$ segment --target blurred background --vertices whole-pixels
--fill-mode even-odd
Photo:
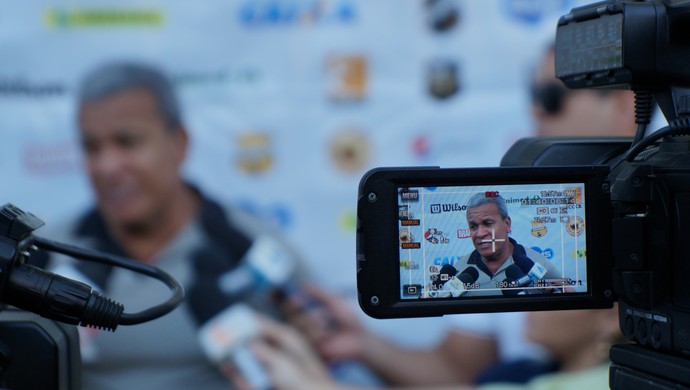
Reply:
[[[141,59],[159,66],[171,75],[179,90],[193,149],[184,173],[192,181],[218,199],[251,212],[281,230],[304,257],[318,282],[325,288],[348,295],[356,306],[355,251],[356,196],[359,180],[368,169],[378,166],[436,165],[443,167],[496,166],[512,142],[534,133],[529,111],[528,79],[539,57],[555,37],[556,20],[572,8],[589,2],[567,0],[317,0],[95,1],[40,1],[0,3],[0,176],[0,204],[10,202],[50,223],[83,211],[93,198],[82,167],[74,114],[76,86],[86,71],[108,60]],[[438,318],[377,321],[369,318],[366,323],[385,335],[411,345],[429,344],[442,335],[443,322]]]

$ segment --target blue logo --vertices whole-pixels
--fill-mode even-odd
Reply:
[[[239,201],[235,204],[239,209],[251,215],[280,229],[288,229],[293,223],[293,218],[291,210],[285,205],[280,204],[260,205],[253,201],[248,199],[244,199]]]
[[[503,6],[508,18],[529,25],[536,25],[547,21],[551,19],[555,20],[562,15],[570,11],[572,7],[573,0],[551,0],[547,1],[541,0],[503,0]]]
[[[438,257],[434,259],[433,264],[439,266],[448,265],[453,265],[453,264],[461,259],[461,257],[457,256],[444,256],[442,257]]]
[[[542,249],[540,247],[534,246],[530,248],[541,254],[546,258],[550,260],[551,259],[554,257],[554,251],[552,248],[548,248]]]
[[[331,24],[349,24],[357,18],[356,6],[352,0],[329,1],[323,0],[247,0],[239,7],[238,18],[242,24],[249,26],[308,25]]]

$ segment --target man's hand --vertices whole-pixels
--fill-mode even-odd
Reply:
[[[261,338],[252,345],[252,350],[264,365],[276,389],[281,390],[336,390],[340,388],[331,378],[327,369],[309,343],[301,334],[291,327],[280,324],[267,318],[261,318]]]
[[[283,306],[284,313],[290,322],[301,331],[324,358],[330,361],[336,361],[348,359],[361,359],[364,353],[364,349],[370,336],[369,332],[362,326],[357,315],[353,312],[345,299],[327,292],[315,286],[311,285],[304,290],[304,295],[289,298]]]

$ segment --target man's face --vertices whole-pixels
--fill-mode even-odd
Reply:
[[[477,207],[470,208],[467,212],[467,218],[472,240],[475,247],[481,256],[489,261],[495,261],[508,257],[503,255],[508,251],[508,234],[510,231],[511,223],[510,216],[503,219],[499,213],[498,206],[492,203],[488,203]]]
[[[631,118],[626,117],[630,113],[626,103],[632,107],[631,95],[625,98],[611,98],[625,92],[617,90],[617,95],[613,93],[604,94],[600,91],[588,89],[568,89],[555,75],[555,63],[553,51],[544,59],[535,76],[534,85],[549,102],[550,108],[538,101],[533,101],[532,108],[532,113],[537,129],[537,136],[592,136],[615,135],[634,135],[635,128]],[[547,85],[550,93],[545,93]]]
[[[124,228],[144,226],[155,222],[162,214],[174,186],[179,183],[178,170],[185,156],[186,138],[184,131],[172,132],[168,129],[152,93],[140,88],[124,90],[104,99],[84,104],[79,113],[79,122],[88,173],[101,211],[108,222]]]

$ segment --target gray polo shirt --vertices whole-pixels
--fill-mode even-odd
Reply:
[[[470,252],[452,265],[460,272],[469,267],[475,268],[478,272],[478,277],[473,287],[464,293],[463,297],[484,296],[494,296],[503,294],[503,289],[507,288],[506,275],[506,269],[515,263],[514,259],[512,255],[504,262],[493,275],[478,256],[474,258]],[[543,255],[530,248],[523,247],[527,258],[544,267],[546,271],[544,278],[561,278],[562,274],[553,263],[549,262]]]
[[[205,355],[198,341],[199,326],[190,309],[190,301],[186,300],[171,312],[157,319],[137,325],[120,326],[113,332],[99,330],[91,328],[79,327],[82,359],[82,379],[83,389],[224,389],[233,388],[228,381]],[[156,255],[155,266],[168,273],[183,285],[188,293],[195,284],[196,270],[193,259],[195,251],[212,245],[200,220],[196,218],[179,231],[174,239]],[[107,276],[106,295],[124,305],[126,313],[135,313],[166,301],[170,296],[170,290],[158,280],[120,268],[113,267]],[[75,234],[78,221],[72,225],[53,230],[53,234],[38,234],[55,240],[87,248],[98,247],[101,236]],[[252,240],[260,233],[267,234],[260,224],[247,215],[228,212],[228,222]],[[51,257],[51,265],[60,267],[55,271],[73,279],[80,279],[99,290],[98,284],[81,274],[81,278],[74,276],[79,274],[74,261],[63,256]],[[250,303],[259,311],[270,312],[272,308],[268,303],[262,303],[258,301]],[[231,241],[234,237],[221,237]],[[293,252],[286,245],[286,251]]]

